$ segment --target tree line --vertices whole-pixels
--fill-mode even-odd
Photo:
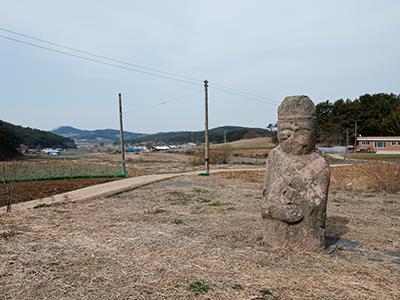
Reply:
[[[340,99],[333,102],[327,101],[316,104],[318,142],[322,145],[345,145],[347,140],[346,131],[348,132],[350,144],[354,144],[355,132],[355,128],[357,125],[357,134],[364,136],[400,136],[400,95],[384,93],[372,94],[365,94],[354,100],[347,99],[347,100]]]
[[[75,143],[72,139],[63,137],[49,132],[36,129],[26,128],[8,123],[0,120],[0,160],[10,159],[16,157],[19,153],[18,149],[21,143],[22,144],[29,148],[37,148],[39,149],[44,147],[65,148],[72,148],[76,147]]]
[[[165,132],[143,136],[133,139],[127,139],[127,143],[131,143],[131,144],[148,142],[170,144],[176,144],[193,143],[200,144],[204,142],[205,136],[204,131],[180,131],[176,132]],[[259,128],[252,128],[236,126],[224,126],[215,128],[209,130],[209,139],[210,143],[222,143],[226,140],[228,142],[234,141],[246,138],[252,138],[272,135],[267,129]]]

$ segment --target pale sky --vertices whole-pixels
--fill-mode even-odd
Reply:
[[[306,94],[315,102],[345,98],[353,99],[364,93],[391,92],[398,94],[400,87],[400,0],[274,1],[260,0],[238,1],[230,0],[108,1],[0,0],[0,27],[83,50],[148,67],[195,78],[238,89],[279,102],[287,95]],[[202,83],[195,85],[158,78],[94,63],[28,46],[0,38],[0,119],[16,124],[50,130],[62,125],[69,125],[83,129],[118,128],[117,94],[123,93],[125,130],[146,133],[177,130],[202,130],[204,121]],[[263,127],[276,120],[276,106],[232,95],[210,88],[209,96],[210,116],[210,127],[229,125]],[[191,94],[178,101],[145,109],[136,109]],[[0,30],[0,35],[44,45]]]

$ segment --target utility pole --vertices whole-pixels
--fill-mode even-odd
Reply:
[[[206,80],[204,81],[205,101],[205,174],[209,175],[209,146],[208,127],[208,81]]]
[[[121,93],[118,94],[119,98],[119,112],[120,130],[120,137],[121,155],[121,172],[123,176],[126,176],[127,175],[126,171],[125,160],[125,151],[124,138],[123,123],[122,104],[122,98]]]
[[[357,121],[355,121],[355,134],[354,149],[358,148],[357,147]]]
[[[225,145],[227,141],[226,138],[226,129],[224,129],[224,143]]]
[[[348,152],[349,138],[349,132],[347,128],[346,131],[346,156],[348,160]]]

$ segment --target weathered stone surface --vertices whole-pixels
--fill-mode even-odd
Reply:
[[[316,149],[316,131],[315,108],[314,103],[306,96],[291,96],[284,99],[278,110],[278,133],[279,145],[271,151],[267,159],[264,195],[262,202],[262,215],[264,222],[264,244],[273,247],[280,247],[286,245],[317,251],[324,249],[325,245],[325,232],[326,208],[330,177],[329,165]]]

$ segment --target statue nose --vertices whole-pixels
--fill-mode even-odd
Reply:
[[[298,143],[303,144],[308,144],[309,142],[308,138],[306,136],[302,135],[301,135],[296,138],[296,139]]]

